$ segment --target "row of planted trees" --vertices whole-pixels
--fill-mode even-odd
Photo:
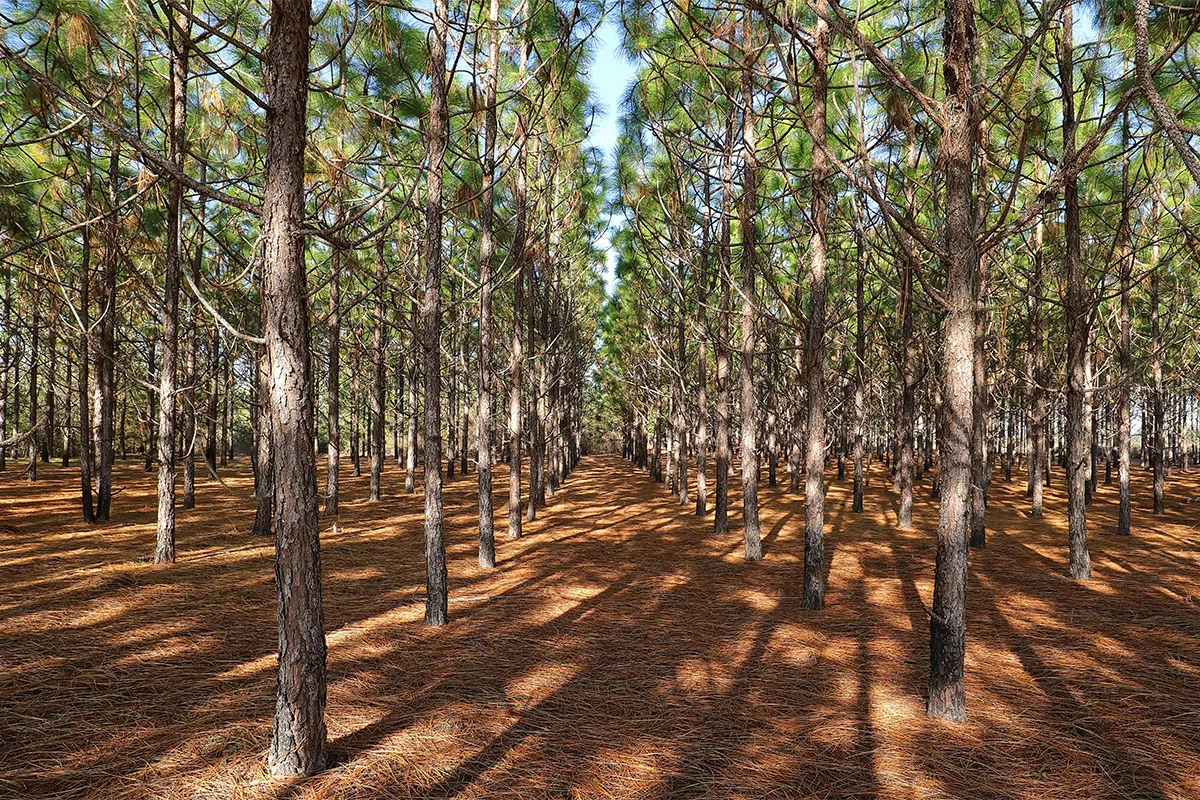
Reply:
[[[249,454],[254,471],[257,534],[275,534],[280,678],[269,765],[275,774],[313,773],[325,764],[325,656],[318,528],[320,515],[337,520],[345,448],[355,471],[370,470],[369,498],[381,501],[424,482],[428,624],[449,620],[442,483],[475,462],[479,502],[479,561],[488,568],[496,561],[493,465],[504,458],[510,469],[507,534],[515,538],[581,457],[584,399],[602,290],[593,243],[601,230],[602,180],[598,154],[584,146],[593,113],[581,73],[601,8],[530,0],[449,6],[446,0],[406,9],[376,4],[330,3],[316,20],[306,0],[276,0],[270,5],[154,1],[143,8],[117,3],[15,3],[3,11],[0,121],[3,125],[0,354],[0,468],[19,457],[33,482],[42,457],[78,464],[83,518],[90,523],[120,517],[113,465],[132,453],[158,474],[156,563],[175,561],[177,514],[197,504],[196,481],[214,480],[230,459]]]
[[[1070,576],[1089,579],[1087,506],[1100,481],[1117,484],[1119,522],[1114,534],[1129,535],[1138,526],[1129,482],[1134,457],[1153,473],[1153,511],[1163,511],[1166,473],[1195,461],[1200,404],[1194,365],[1196,272],[1191,134],[1197,87],[1187,68],[1195,13],[1168,9],[1092,7],[1068,1],[1021,7],[951,0],[943,6],[664,2],[625,5],[625,43],[641,70],[629,93],[618,164],[620,201],[626,221],[618,238],[618,286],[608,308],[600,366],[603,401],[597,413],[616,433],[613,444],[703,515],[709,504],[709,458],[715,456],[714,529],[724,535],[739,496],[746,559],[762,558],[757,496],[763,468],[772,487],[786,464],[790,491],[806,494],[803,606],[823,607],[826,462],[836,458],[838,479],[853,480],[853,511],[864,511],[863,489],[873,458],[893,468],[896,525],[912,527],[914,494],[923,479],[939,502],[927,713],[949,719],[965,718],[964,666],[968,549],[987,545],[987,494],[997,466],[1009,481],[1015,465],[1026,465],[1031,517],[1042,517],[1046,482],[1060,479],[1066,485]],[[730,490],[737,460],[742,491]]]

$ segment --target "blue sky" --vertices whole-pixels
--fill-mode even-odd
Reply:
[[[615,15],[607,15],[598,32],[594,58],[590,66],[588,80],[600,109],[590,134],[588,143],[605,151],[605,170],[612,170],[621,102],[635,74],[635,67],[620,50],[620,34]],[[605,277],[606,287],[611,295],[613,287],[615,264],[615,253],[610,246],[611,227],[598,241],[597,245],[607,250]]]

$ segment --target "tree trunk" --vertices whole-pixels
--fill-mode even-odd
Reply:
[[[1152,257],[1150,287],[1151,353],[1151,372],[1152,378],[1151,397],[1152,431],[1150,451],[1153,474],[1153,510],[1155,514],[1165,513],[1165,476],[1166,470],[1165,447],[1165,425],[1162,327],[1160,313],[1160,292],[1159,247],[1156,241],[1152,248]]]
[[[10,382],[10,373],[15,367],[12,360],[12,341],[11,289],[9,271],[6,267],[3,277],[2,319],[4,328],[0,336],[0,441],[8,437],[8,418]],[[0,445],[0,471],[7,470],[7,448]]]
[[[1065,312],[1067,325],[1067,476],[1069,559],[1069,576],[1077,581],[1091,578],[1091,564],[1087,541],[1086,516],[1086,487],[1089,467],[1088,438],[1085,419],[1086,364],[1089,335],[1085,279],[1081,253],[1081,228],[1077,177],[1072,173],[1064,183],[1066,282]],[[1073,8],[1069,1],[1063,8],[1063,26],[1060,59],[1060,76],[1063,98],[1064,164],[1074,164],[1076,128],[1073,71]]]
[[[813,138],[811,216],[813,230],[810,241],[809,304],[805,373],[809,407],[807,424],[804,577],[803,608],[811,610],[823,609],[825,596],[823,527],[824,523],[825,391],[826,261],[828,211],[830,202],[829,167],[826,156],[826,107],[828,84],[829,29],[825,17],[828,11],[827,0],[819,0],[812,49],[813,77],[810,131]]]
[[[730,430],[731,406],[730,349],[732,302],[732,271],[731,228],[733,182],[732,175],[732,155],[734,143],[733,113],[726,121],[726,148],[722,164],[722,189],[719,256],[720,260],[720,289],[715,359],[716,375],[716,442],[714,531],[719,537],[728,534],[729,477],[732,456],[732,447]]]
[[[865,301],[864,286],[866,266],[865,244],[862,229],[857,220],[857,204],[855,205],[856,221],[854,226],[856,243],[855,252],[855,347],[853,416],[853,490],[852,513],[862,513],[864,486],[865,368],[866,351],[865,332]]]
[[[266,171],[263,200],[263,292],[265,349],[270,379],[267,401],[273,467],[279,655],[276,711],[269,760],[272,775],[310,775],[322,769],[326,762],[325,687],[326,650],[322,600],[314,432],[310,316],[308,307],[304,250],[304,164],[310,17],[309,0],[273,0],[264,82],[270,110],[266,131]]]
[[[336,518],[339,514],[341,437],[340,420],[340,361],[341,339],[340,333],[341,315],[341,263],[343,254],[340,247],[335,246],[330,254],[331,274],[329,288],[329,313],[327,321],[328,347],[326,412],[328,437],[326,459],[326,484],[324,516]],[[339,198],[336,222],[341,220],[341,203]]]
[[[971,452],[972,477],[971,484],[971,528],[969,547],[986,548],[986,510],[988,485],[990,481],[990,472],[987,442],[988,400],[984,343],[986,334],[985,289],[987,277],[986,261],[981,256],[978,261],[974,284],[974,300],[972,351],[972,419]]]
[[[930,618],[930,671],[927,714],[932,717],[956,721],[966,719],[964,676],[967,570],[969,548],[974,315],[974,279],[978,256],[975,232],[972,167],[974,161],[976,92],[971,71],[976,60],[976,30],[974,0],[946,0],[943,32],[945,96],[943,107],[945,123],[940,145],[946,190],[945,231],[946,312],[943,341],[943,395],[944,413],[939,508],[933,606]]]
[[[146,392],[146,413],[143,440],[144,472],[151,472],[154,464],[154,421],[157,415],[156,393],[147,387]],[[147,356],[147,385],[155,379],[157,371],[156,360],[157,341],[148,334],[146,338]]]
[[[162,348],[159,377],[158,480],[157,542],[154,563],[171,563],[175,562],[176,493],[175,436],[176,379],[178,352],[178,314],[179,284],[183,267],[181,229],[183,184],[178,180],[169,178],[167,190],[167,215],[166,272],[163,300],[160,312],[160,336]],[[186,118],[188,35],[178,27],[173,12],[168,12],[170,36],[170,121],[168,141],[168,158],[177,170],[182,170],[184,159],[184,141]]]
[[[31,433],[27,440],[27,478],[30,483],[37,481],[37,461],[40,449],[40,439],[36,429],[40,420],[39,396],[40,344],[42,321],[40,310],[40,293],[35,287],[33,301],[33,311],[30,329],[30,368],[28,374],[28,386],[29,422]]]
[[[82,260],[80,284],[79,317],[81,332],[78,346],[79,362],[77,377],[77,393],[80,447],[79,458],[80,471],[82,516],[85,523],[95,523],[96,517],[92,487],[92,470],[94,446],[91,412],[89,361],[94,351],[93,333],[90,322],[91,244],[91,230],[86,228],[82,231]],[[91,183],[89,179],[85,184],[85,207],[91,217]],[[3,415],[0,410],[0,438],[4,437]]]
[[[1028,375],[1029,407],[1028,428],[1030,441],[1029,478],[1029,492],[1031,499],[1031,517],[1040,519],[1043,515],[1043,498],[1047,461],[1047,411],[1044,386],[1043,363],[1043,323],[1041,294],[1043,290],[1043,266],[1042,251],[1044,231],[1044,219],[1039,215],[1035,230],[1035,246],[1032,274],[1029,279],[1028,291],[1030,298],[1030,349]]]
[[[415,472],[418,453],[418,430],[417,425],[419,402],[418,386],[416,365],[418,361],[416,348],[413,348],[410,359],[410,365],[408,371],[408,398],[406,464],[405,491],[410,494],[415,492]],[[410,306],[410,326],[414,336],[419,336],[418,329],[418,308],[415,299]]]
[[[695,512],[697,516],[705,516],[707,509],[707,476],[708,422],[709,418],[707,389],[708,325],[705,304],[708,290],[710,247],[710,219],[706,213],[704,224],[700,274],[696,282],[697,296],[695,334],[698,342],[697,361],[697,390],[696,403],[698,420],[695,447],[696,471],[696,497]],[[705,192],[707,197],[709,186],[709,174],[705,171]]]
[[[256,513],[251,533],[255,536],[271,536],[274,501],[274,491],[271,435],[267,399],[270,393],[270,380],[265,350],[260,346],[255,351],[254,398],[251,405],[253,432],[253,449],[251,461],[254,478]]]
[[[508,537],[517,540],[522,534],[521,484],[522,442],[522,385],[524,365],[523,340],[521,326],[524,310],[524,273],[526,268],[527,210],[527,185],[528,159],[524,112],[524,107],[518,105],[518,150],[514,190],[514,231],[512,249],[514,262],[512,335],[510,352],[509,421],[508,425],[509,461]],[[527,37],[522,37],[519,68],[523,80],[528,54]],[[525,24],[529,25],[527,11]]]
[[[441,317],[440,290],[442,271],[442,175],[447,138],[448,111],[446,78],[447,0],[433,0],[433,25],[429,41],[431,89],[430,109],[427,127],[427,192],[424,277],[421,306],[421,336],[424,372],[424,459],[426,576],[427,584],[425,623],[434,627],[448,623],[447,571],[443,524],[441,457]]]
[[[743,492],[744,548],[746,561],[756,561],[762,559],[762,547],[759,521],[757,443],[758,412],[754,381],[754,372],[756,299],[755,294],[756,272],[756,221],[757,211],[756,194],[755,119],[753,111],[753,50],[751,40],[753,28],[753,11],[750,3],[745,1],[743,13],[743,49],[742,92],[743,114],[743,192],[741,206],[742,261],[741,354],[740,377],[742,426],[741,445],[741,467]]]
[[[1133,258],[1129,243],[1131,237],[1129,181],[1129,155],[1122,158],[1122,209],[1118,232],[1120,303],[1118,313],[1118,341],[1117,356],[1119,373],[1119,395],[1117,403],[1117,450],[1119,493],[1119,501],[1117,535],[1129,536],[1131,531],[1130,461],[1131,451],[1131,397],[1133,382],[1132,349],[1132,298],[1131,293]],[[1127,112],[1123,117],[1122,135],[1123,151],[1127,151],[1129,135],[1129,121]]]
[[[373,377],[371,394],[372,412],[371,440],[372,444],[369,500],[378,501],[381,497],[382,472],[385,459],[385,361],[386,336],[384,314],[384,299],[385,277],[383,236],[376,240],[376,264],[374,293],[374,323],[372,347]]]
[[[478,564],[484,568],[495,567],[493,492],[491,449],[493,435],[492,388],[493,329],[491,299],[494,250],[493,226],[494,222],[494,190],[496,166],[495,152],[497,131],[497,99],[499,60],[499,0],[489,0],[488,25],[488,52],[485,85],[485,126],[482,159],[482,185],[480,231],[479,276],[480,289],[477,387],[478,391],[478,436],[476,453],[477,467],[479,521],[478,542]]]

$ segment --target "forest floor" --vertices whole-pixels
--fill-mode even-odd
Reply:
[[[1023,474],[993,482],[988,548],[971,554],[967,682],[970,722],[956,726],[923,717],[936,508],[923,484],[912,531],[897,531],[890,479],[877,467],[866,494],[866,514],[851,515],[849,482],[831,481],[828,504],[829,608],[817,613],[801,610],[803,501],[780,488],[762,490],[766,559],[745,564],[737,514],[726,539],[637,470],[613,457],[587,457],[519,542],[504,537],[507,478],[497,474],[498,567],[486,573],[476,565],[475,476],[457,477],[446,490],[452,623],[440,630],[423,627],[422,500],[396,491],[403,476],[389,463],[382,503],[366,502],[368,478],[344,477],[340,525],[321,522],[329,686],[327,718],[334,766],[315,778],[279,783],[264,773],[273,706],[276,632],[271,541],[250,538],[251,482],[246,462],[222,473],[226,485],[198,478],[197,509],[179,513],[177,564],[154,568],[154,478],[132,464],[118,467],[113,523],[89,528],[78,521],[78,472],[45,467],[32,487],[12,464],[0,477],[0,798],[392,798],[415,797],[610,798],[1200,798],[1200,506],[1197,474],[1172,476],[1166,515],[1151,517],[1144,474],[1136,469],[1135,536],[1115,537],[1115,487],[1102,487],[1089,513],[1094,580],[1068,581],[1064,505],[1057,471],[1043,520],[1029,519]]]

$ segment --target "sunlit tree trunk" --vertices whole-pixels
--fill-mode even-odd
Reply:
[[[165,264],[166,276],[160,316],[160,336],[162,352],[159,368],[158,483],[157,540],[154,563],[170,563],[175,561],[176,493],[175,434],[176,385],[178,352],[178,314],[179,284],[183,267],[181,229],[183,185],[179,180],[169,178],[167,189],[167,235]],[[168,142],[168,158],[178,171],[183,169],[186,113],[188,34],[178,26],[173,12],[168,12],[170,91]]]
[[[828,216],[830,202],[829,167],[826,155],[826,106],[828,83],[829,28],[825,18],[828,11],[826,0],[818,0],[817,18],[813,34],[812,60],[813,64],[812,97],[809,130],[813,138],[812,159],[813,174],[810,216],[813,228],[810,241],[808,326],[806,348],[805,378],[809,407],[807,424],[804,577],[803,607],[812,610],[824,608],[824,528],[825,392],[826,263]]]
[[[419,408],[419,397],[416,365],[419,361],[417,348],[413,348],[408,374],[408,399],[405,491],[410,494],[415,492],[415,473],[418,454],[418,441],[419,437],[417,424]],[[417,337],[419,328],[417,303],[414,299],[410,307],[410,328]]]
[[[94,458],[94,445],[91,406],[91,394],[89,362],[94,350],[94,334],[91,329],[90,310],[90,286],[92,279],[92,266],[91,230],[86,228],[82,232],[82,259],[79,294],[79,320],[81,331],[78,345],[79,361],[76,390],[78,399],[79,447],[82,516],[85,523],[94,523],[96,518],[92,487],[92,466]],[[91,217],[91,179],[85,182],[85,208]],[[0,438],[4,438],[3,411],[0,409]],[[9,333],[5,324],[5,337]],[[87,150],[90,157],[90,142]],[[3,366],[7,367],[7,356]]]
[[[974,275],[977,265],[972,167],[974,161],[976,97],[972,71],[976,56],[977,37],[974,0],[947,0],[944,7],[943,68],[946,95],[943,105],[944,122],[939,153],[946,188],[945,211],[945,297],[947,304],[943,337],[943,438],[933,604],[930,620],[930,669],[927,715],[937,718],[962,721],[967,716],[964,677],[967,571],[969,549],[974,315]]]
[[[1047,458],[1047,410],[1043,380],[1043,322],[1041,294],[1043,290],[1043,251],[1044,221],[1040,214],[1036,224],[1032,272],[1028,280],[1030,348],[1028,373],[1029,413],[1027,426],[1030,440],[1029,481],[1029,494],[1031,498],[1031,518],[1041,518],[1043,514],[1043,498]]]
[[[494,250],[494,189],[496,168],[497,98],[499,63],[499,0],[489,0],[488,23],[488,52],[485,85],[485,126],[482,159],[482,182],[480,228],[479,277],[480,289],[477,387],[478,391],[478,436],[476,452],[479,520],[478,562],[481,567],[490,568],[495,566],[492,460],[493,421],[492,400],[492,360],[493,356],[492,281]]]
[[[866,264],[865,243],[861,227],[856,220],[855,227],[855,347],[853,416],[853,488],[852,513],[863,512],[865,439],[865,367],[866,361],[865,298],[864,288]]]
[[[1150,324],[1151,376],[1152,380],[1151,393],[1152,432],[1149,451],[1153,473],[1153,509],[1155,514],[1165,513],[1165,484],[1166,470],[1165,447],[1165,423],[1162,326],[1160,312],[1160,291],[1161,281],[1159,259],[1159,247],[1157,240],[1152,247],[1150,289]]]
[[[386,342],[384,298],[385,274],[383,238],[379,237],[376,246],[376,257],[373,318],[372,358],[373,376],[371,391],[372,418],[371,423],[371,440],[372,444],[369,500],[378,501],[381,497],[382,472],[385,459],[385,363]]]
[[[1127,154],[1122,160],[1122,209],[1118,232],[1120,304],[1118,311],[1118,339],[1119,395],[1117,403],[1117,423],[1116,442],[1118,466],[1119,500],[1117,534],[1126,536],[1131,534],[1130,462],[1131,452],[1131,396],[1133,381],[1132,350],[1132,279],[1133,257],[1129,244],[1131,236],[1129,182],[1129,158]],[[1129,121],[1127,112],[1123,119],[1123,151],[1127,150],[1129,135]]]
[[[1065,309],[1067,328],[1067,468],[1069,571],[1071,579],[1082,580],[1092,577],[1086,527],[1086,486],[1089,466],[1088,441],[1085,419],[1086,367],[1089,327],[1085,280],[1081,251],[1081,229],[1077,176],[1072,172],[1064,182],[1064,215],[1066,290]],[[1059,68],[1063,99],[1064,164],[1074,164],[1076,130],[1073,49],[1073,8],[1069,1],[1063,8],[1063,26]]]
[[[326,765],[325,684],[326,647],[324,632],[318,523],[320,499],[316,482],[311,336],[304,251],[304,165],[310,17],[309,0],[273,0],[264,83],[270,108],[266,129],[266,171],[263,201],[263,294],[265,350],[270,380],[267,398],[273,469],[279,659],[275,716],[269,756],[269,769],[275,775],[311,775]]]
[[[341,376],[340,370],[341,340],[340,330],[341,322],[341,268],[343,253],[335,244],[330,255],[329,308],[327,321],[328,349],[326,404],[327,420],[326,484],[324,513],[326,517],[337,517],[339,513],[341,436],[340,417],[340,398]],[[339,192],[335,224],[340,224],[342,200]]]
[[[742,193],[740,228],[742,237],[741,334],[740,392],[742,421],[741,444],[741,467],[743,491],[744,550],[746,561],[757,561],[763,557],[759,519],[757,446],[758,402],[755,391],[754,374],[756,299],[756,230],[757,208],[755,116],[753,110],[753,77],[754,63],[752,42],[753,16],[752,6],[746,1],[743,12],[743,63],[742,68],[743,138]]]
[[[442,272],[442,230],[443,220],[442,191],[448,116],[446,74],[447,0],[433,0],[433,25],[429,40],[431,92],[426,137],[427,154],[425,256],[421,306],[421,339],[423,360],[424,428],[424,449],[426,592],[425,623],[435,627],[448,623],[447,572],[443,525],[441,454],[441,315],[440,292]]]
[[[271,536],[274,501],[274,488],[270,424],[267,404],[270,391],[267,357],[263,347],[259,346],[255,352],[255,387],[251,410],[253,430],[253,447],[251,462],[254,477],[255,501],[255,516],[251,533],[256,536]]]
[[[8,438],[8,418],[10,383],[10,373],[14,368],[12,353],[12,334],[11,291],[9,271],[6,267],[3,271],[3,297],[0,301],[0,314],[2,314],[3,329],[0,333],[0,440]],[[0,471],[7,470],[7,447],[0,446]]]

